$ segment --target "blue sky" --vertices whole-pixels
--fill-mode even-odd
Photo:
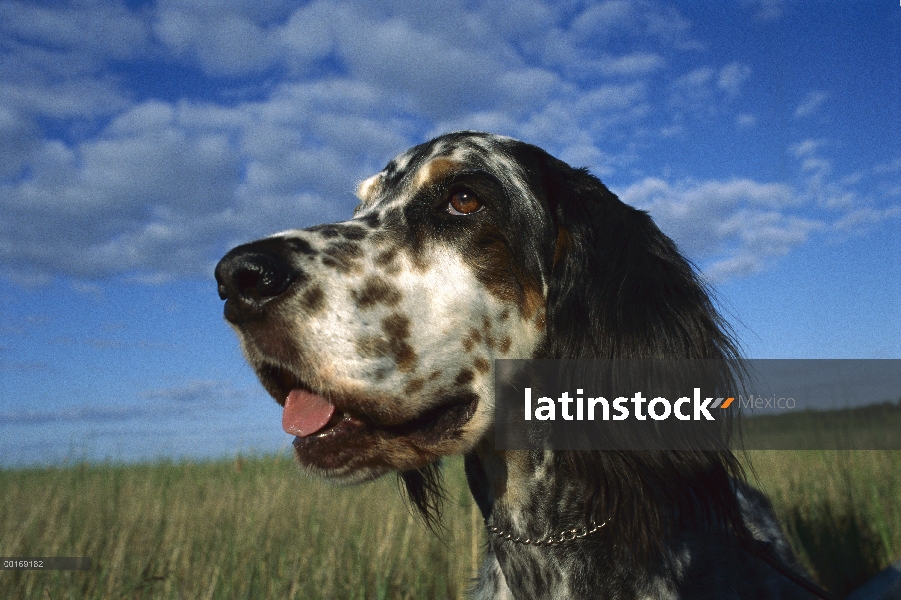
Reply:
[[[724,3],[635,1],[495,2],[319,1],[301,4],[274,0],[32,3],[0,0],[0,463],[9,465],[97,458],[134,459],[158,456],[213,456],[286,447],[278,408],[255,381],[223,319],[211,274],[217,259],[233,245],[276,231],[349,217],[355,186],[402,150],[443,132],[468,128],[506,134],[537,144],[574,165],[587,166],[624,200],[648,211],[710,279],[746,353],[753,358],[901,358],[901,8],[893,1],[738,0]]]

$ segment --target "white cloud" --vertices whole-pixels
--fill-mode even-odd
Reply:
[[[901,173],[901,156],[893,161],[878,164],[874,168],[874,172],[878,174],[884,174]]]
[[[751,75],[751,68],[746,65],[734,62],[720,69],[720,71],[717,82],[718,87],[733,96],[738,94],[742,85]]]
[[[109,77],[82,72],[82,67],[73,67],[71,71],[58,76],[50,70],[31,64],[32,60],[44,61],[52,58],[40,58],[23,56],[23,54],[44,54],[24,51],[19,56],[5,57],[0,53],[0,63],[5,63],[4,67],[0,67],[0,106],[23,114],[61,119],[91,119],[112,114],[127,107],[129,103],[128,93],[122,89],[121,85]],[[64,54],[59,61],[70,66],[72,62],[81,62],[82,58]]]
[[[574,33],[583,37],[625,30],[634,30],[638,28],[639,24],[640,13],[632,3],[619,0],[609,0],[590,7],[578,16],[574,21],[572,29]]]
[[[619,196],[626,202],[648,211],[664,232],[671,236],[690,257],[701,264],[707,276],[714,281],[748,275],[761,270],[774,258],[785,255],[793,248],[806,242],[811,232],[823,226],[821,222],[792,214],[798,203],[795,192],[784,184],[762,183],[746,179],[695,182],[689,181],[673,184],[658,178],[646,178],[625,189]]]
[[[499,91],[496,85],[505,70],[503,65],[489,54],[473,49],[455,47],[446,41],[413,29],[405,22],[398,20],[372,27],[361,35],[345,40],[346,48],[345,60],[353,77],[389,90],[404,90],[404,99],[410,103],[408,107],[425,116],[433,118],[462,112],[497,100]]]
[[[882,209],[869,207],[854,209],[832,224],[833,229],[842,231],[858,229],[864,226],[877,224],[888,220],[901,218],[901,207],[897,205]]]
[[[611,76],[622,76],[637,77],[657,71],[665,67],[666,62],[659,54],[647,52],[637,52],[623,55],[606,55],[580,65],[581,68],[595,72],[600,75]]]
[[[249,392],[248,390],[236,388],[228,382],[212,380],[191,380],[180,386],[167,388],[150,389],[139,393],[140,397],[146,400],[157,401],[163,401],[171,405],[200,403],[207,405],[212,401],[233,400],[243,400],[259,394]]]
[[[161,41],[176,55],[190,55],[195,57],[203,68],[211,74],[234,76],[265,69],[276,60],[278,47],[273,43],[273,34],[244,16],[230,13],[209,15],[206,11],[196,11],[184,8],[170,8],[159,11],[154,26],[154,31]]]
[[[839,177],[835,172],[835,161],[824,154],[827,149],[831,149],[836,145],[825,139],[808,138],[789,147],[788,152],[797,159],[800,179],[803,184],[800,194],[809,199],[816,207],[829,209],[833,213],[830,218],[835,218],[835,213],[845,213],[872,202],[873,199],[866,194],[862,195],[857,189],[873,188],[872,183],[866,180],[868,173],[860,171]]]
[[[133,56],[148,44],[149,36],[145,22],[138,16],[132,13],[120,2],[96,2],[87,1],[68,6],[47,7],[24,2],[4,2],[0,7],[0,30],[28,42],[44,43],[56,48],[61,48],[121,59]]]
[[[690,118],[707,120],[721,116],[726,112],[728,107],[739,105],[742,88],[751,75],[751,67],[738,62],[733,62],[719,68],[708,66],[697,67],[675,78],[668,86],[668,104],[674,112],[677,123],[668,127],[667,131],[676,131],[681,121]],[[736,118],[736,123],[743,127],[749,127],[757,120],[751,115],[743,114]]]
[[[512,112],[521,113],[539,106],[564,88],[565,84],[558,75],[544,68],[525,68],[509,71],[503,74],[497,84],[502,95],[505,99],[504,106],[506,112]]]
[[[728,66],[721,71],[708,66],[696,68],[676,78],[669,86],[669,105],[675,109],[680,115],[684,113],[698,115],[707,118],[721,110],[722,105],[721,98],[730,95],[720,83],[722,81],[736,89],[738,75],[729,76],[728,73],[724,78],[723,73],[727,73]]]
[[[286,23],[277,30],[276,35],[279,41],[288,51],[290,56],[302,64],[326,55],[334,49],[336,36],[333,31],[335,23],[349,22],[354,18],[348,14],[348,8],[343,5],[333,5],[325,2],[317,1],[300,8],[294,12]]]
[[[67,119],[90,119],[111,114],[126,107],[130,99],[120,83],[102,70],[108,60],[124,61],[135,59],[151,47],[151,39],[145,22],[118,2],[86,2],[60,6],[44,6],[23,2],[0,2],[0,36],[3,40],[0,50],[0,107],[17,111],[23,115]]]
[[[707,67],[702,67],[691,71],[682,76],[675,81],[675,86],[681,88],[696,88],[705,86],[712,81],[715,75],[714,69]]]
[[[816,113],[824,103],[828,97],[828,94],[818,91],[813,91],[808,93],[796,109],[794,115],[798,118],[803,118],[808,117]]]
[[[700,45],[690,37],[690,25],[678,11],[655,2],[614,0],[590,5],[581,12],[577,6],[554,5],[555,14],[536,25],[515,43],[515,53],[528,58],[535,58],[571,79],[582,82],[595,81],[600,77],[640,78],[664,70],[668,64],[662,53],[695,48]],[[509,9],[514,13],[519,7]],[[527,50],[523,55],[519,49]]]
[[[756,17],[765,21],[772,21],[778,19],[783,15],[785,0],[745,0],[745,4],[752,6],[756,9]]]
[[[67,406],[52,409],[13,409],[0,412],[0,424],[12,425],[31,424],[49,424],[62,422],[103,423],[143,420],[157,420],[166,416],[197,417],[212,405],[220,409],[234,407],[239,402],[258,396],[258,392],[235,387],[230,382],[210,380],[191,380],[178,387],[145,390],[136,395],[142,402],[132,404]]]
[[[755,115],[747,113],[741,113],[736,118],[736,124],[741,127],[746,128],[754,127],[757,123],[757,118]]]
[[[571,32],[581,40],[602,40],[625,36],[640,36],[679,46],[691,46],[697,43],[689,37],[690,23],[674,8],[656,3],[642,0],[633,1],[617,0],[608,0],[588,7],[573,20]]]
[[[37,126],[34,122],[17,111],[0,106],[0,179],[18,175],[26,164],[28,159],[39,146],[39,131]]]
[[[794,144],[789,147],[789,152],[797,158],[806,158],[814,155],[825,146],[826,142],[820,139],[806,139],[801,142]]]
[[[808,172],[811,171],[815,171],[827,173],[831,170],[832,166],[831,161],[821,158],[807,158],[802,161],[801,166],[802,171]]]

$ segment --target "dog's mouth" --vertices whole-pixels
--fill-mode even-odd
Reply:
[[[442,444],[459,439],[463,428],[475,414],[479,399],[476,394],[464,392],[442,396],[440,403],[409,419],[391,423],[355,408],[360,405],[351,398],[336,397],[316,391],[298,377],[278,367],[266,365],[257,370],[264,387],[284,406],[282,425],[286,433],[296,436],[293,443],[296,456],[301,463],[324,474],[342,477],[364,469],[373,474],[395,469],[406,470],[432,462],[443,453]]]

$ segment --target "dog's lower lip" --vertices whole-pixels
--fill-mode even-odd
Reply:
[[[355,417],[344,411],[335,411],[335,412],[324,427],[319,431],[308,437],[322,437],[335,434],[335,429],[340,423],[354,421],[362,425],[363,421],[360,419]]]
[[[296,436],[293,441],[293,445],[297,448],[320,441],[324,441],[333,438],[346,435],[351,435],[366,428],[366,424],[360,419],[342,411],[336,412],[323,429],[315,433],[305,437]]]

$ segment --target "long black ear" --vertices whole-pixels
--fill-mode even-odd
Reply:
[[[679,252],[671,239],[664,235],[645,212],[624,204],[595,177],[583,169],[575,169],[547,155],[543,169],[545,190],[558,230],[557,245],[548,297],[548,358],[733,358],[738,355],[727,326],[712,305],[709,293],[692,266]]]
[[[690,263],[680,254],[674,242],[659,230],[647,213],[624,204],[594,176],[542,153],[542,177],[548,205],[558,230],[548,293],[546,359],[636,359],[659,358],[732,359],[739,357],[727,326],[714,308],[708,291]],[[743,478],[741,466],[725,444],[717,451],[692,450],[672,451],[597,451],[557,452],[558,466],[580,481],[585,491],[586,519],[600,521],[610,518],[609,531],[625,554],[618,559],[635,564],[660,556],[668,538],[681,528],[710,527],[743,537],[747,535],[732,486],[734,480]]]

